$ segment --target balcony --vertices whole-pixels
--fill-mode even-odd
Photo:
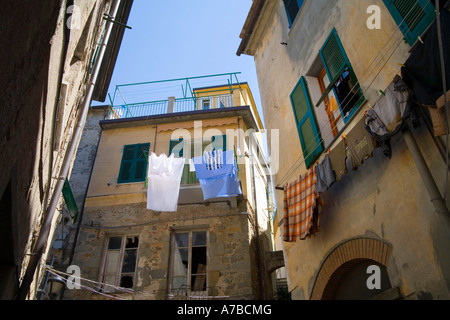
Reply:
[[[143,103],[129,104],[119,106],[111,107],[106,114],[105,120],[126,119],[167,114],[189,112],[204,110],[227,108],[235,106],[234,101],[233,94],[225,94],[223,95],[218,95],[214,96],[183,98],[178,99],[174,98],[169,98],[166,100],[155,101]]]
[[[240,83],[237,77],[238,73],[227,73],[214,75],[177,79],[120,85],[116,86],[113,96],[109,95],[110,102],[110,106],[105,116],[105,120],[118,120],[138,118],[185,113],[191,113],[197,111],[213,110],[252,105],[252,100],[251,96],[243,87],[244,83]]]

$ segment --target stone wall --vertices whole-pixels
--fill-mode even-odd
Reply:
[[[208,254],[208,296],[217,297],[226,297],[238,299],[252,299],[255,294],[255,286],[252,282],[252,269],[256,263],[250,259],[251,223],[245,202],[243,200],[237,208],[231,208],[225,203],[214,203],[208,206],[202,205],[190,205],[180,206],[178,213],[167,213],[157,214],[146,209],[144,203],[122,206],[87,208],[79,239],[75,257],[73,264],[81,266],[82,277],[88,279],[98,279],[102,268],[102,262],[107,236],[122,234],[139,236],[139,243],[135,290],[134,295],[121,295],[128,299],[165,299],[167,295],[168,276],[171,247],[171,233],[175,230],[189,230],[193,228],[198,228],[209,231]],[[70,299],[100,299],[104,297],[84,290],[66,291],[65,298]]]

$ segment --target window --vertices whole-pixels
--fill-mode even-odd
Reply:
[[[227,147],[226,142],[226,135],[221,136],[213,136],[210,141],[208,140],[183,140],[185,139],[171,140],[170,143],[169,152],[170,156],[173,153],[176,158],[180,158],[184,157],[189,159],[194,157],[203,156],[204,152],[217,150],[222,149],[220,150],[226,151]],[[195,146],[201,142],[202,147],[199,155],[195,147]],[[191,152],[185,152],[185,149],[189,149]]]
[[[118,183],[125,183],[144,182],[146,177],[147,171],[149,151],[150,147],[150,142],[145,144],[141,144],[131,145],[124,146],[121,166],[119,176]]]
[[[107,250],[105,256],[105,262],[103,271],[102,282],[106,284],[103,288],[102,292],[114,292],[114,286],[119,286],[123,288],[133,288],[135,276],[139,238],[138,236],[111,236],[108,240]]]
[[[198,141],[188,140],[184,141],[184,139],[172,140],[170,142],[169,152],[170,156],[173,153],[176,158],[180,158],[184,157],[188,159],[195,157],[202,156],[205,151],[211,151],[221,149],[226,152],[226,135],[222,136],[213,136],[211,141],[205,140]],[[182,176],[182,181],[181,183],[185,185],[198,184],[199,182],[196,176],[195,171],[191,172],[190,169],[190,165],[186,163]],[[195,150],[196,143],[201,143],[202,146],[200,155]],[[188,149],[190,153],[184,151]]]
[[[293,27],[292,26],[304,2],[304,0],[283,0],[287,15],[289,24],[289,27]]]
[[[359,84],[337,33],[334,28],[331,34],[320,51],[320,56],[329,79],[330,83],[325,90],[324,95],[321,99],[321,101],[332,91],[333,91],[338,103],[344,122],[347,123],[365,99],[361,90]]]
[[[175,294],[185,295],[189,295],[194,292],[203,292],[207,291],[207,255],[208,231],[181,231],[172,233],[172,246],[171,259],[170,280],[171,292]]]
[[[397,24],[404,35],[406,40],[410,46],[412,46],[436,18],[435,6],[428,0],[383,0],[383,1]]]
[[[291,94],[291,101],[293,109],[302,148],[307,168],[313,165],[324,149],[324,145],[323,140],[328,141],[329,135],[333,138],[337,136],[362,104],[365,99],[346,53],[338,36],[336,30],[333,30],[323,46],[320,50],[318,60],[320,63],[320,73],[315,75],[315,81],[320,90],[321,96],[317,103],[311,99],[310,89],[306,78],[302,76],[298,83]],[[316,108],[321,106],[322,102],[324,102],[327,120],[318,116],[319,109]],[[330,128],[329,132],[323,132],[324,128]],[[328,120],[329,124],[325,126],[323,122]],[[320,123],[316,120],[320,119]]]
[[[204,99],[202,102],[202,104],[203,110],[207,110],[210,109],[211,105],[211,100],[209,99]]]

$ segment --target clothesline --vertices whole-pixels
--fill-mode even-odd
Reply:
[[[205,152],[204,156],[192,158],[197,178],[202,189],[204,201],[215,198],[235,197],[243,193],[237,175],[238,172],[237,167],[236,156],[234,150],[223,152],[221,149],[210,152]],[[175,158],[173,153],[169,158],[164,154],[158,156],[153,152],[149,158],[147,178],[148,183],[147,192],[147,209],[159,212],[176,212],[178,208],[178,204],[182,174],[184,170],[186,162],[186,158]]]

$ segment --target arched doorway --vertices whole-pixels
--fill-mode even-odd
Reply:
[[[373,298],[383,292],[392,288],[387,271],[388,262],[392,251],[392,246],[385,242],[377,239],[367,238],[358,238],[346,241],[334,248],[327,256],[324,260],[316,277],[315,283],[311,295],[311,300],[361,300]],[[367,272],[369,267],[375,268],[379,281],[380,287],[370,289],[367,285],[367,281],[372,274]]]

